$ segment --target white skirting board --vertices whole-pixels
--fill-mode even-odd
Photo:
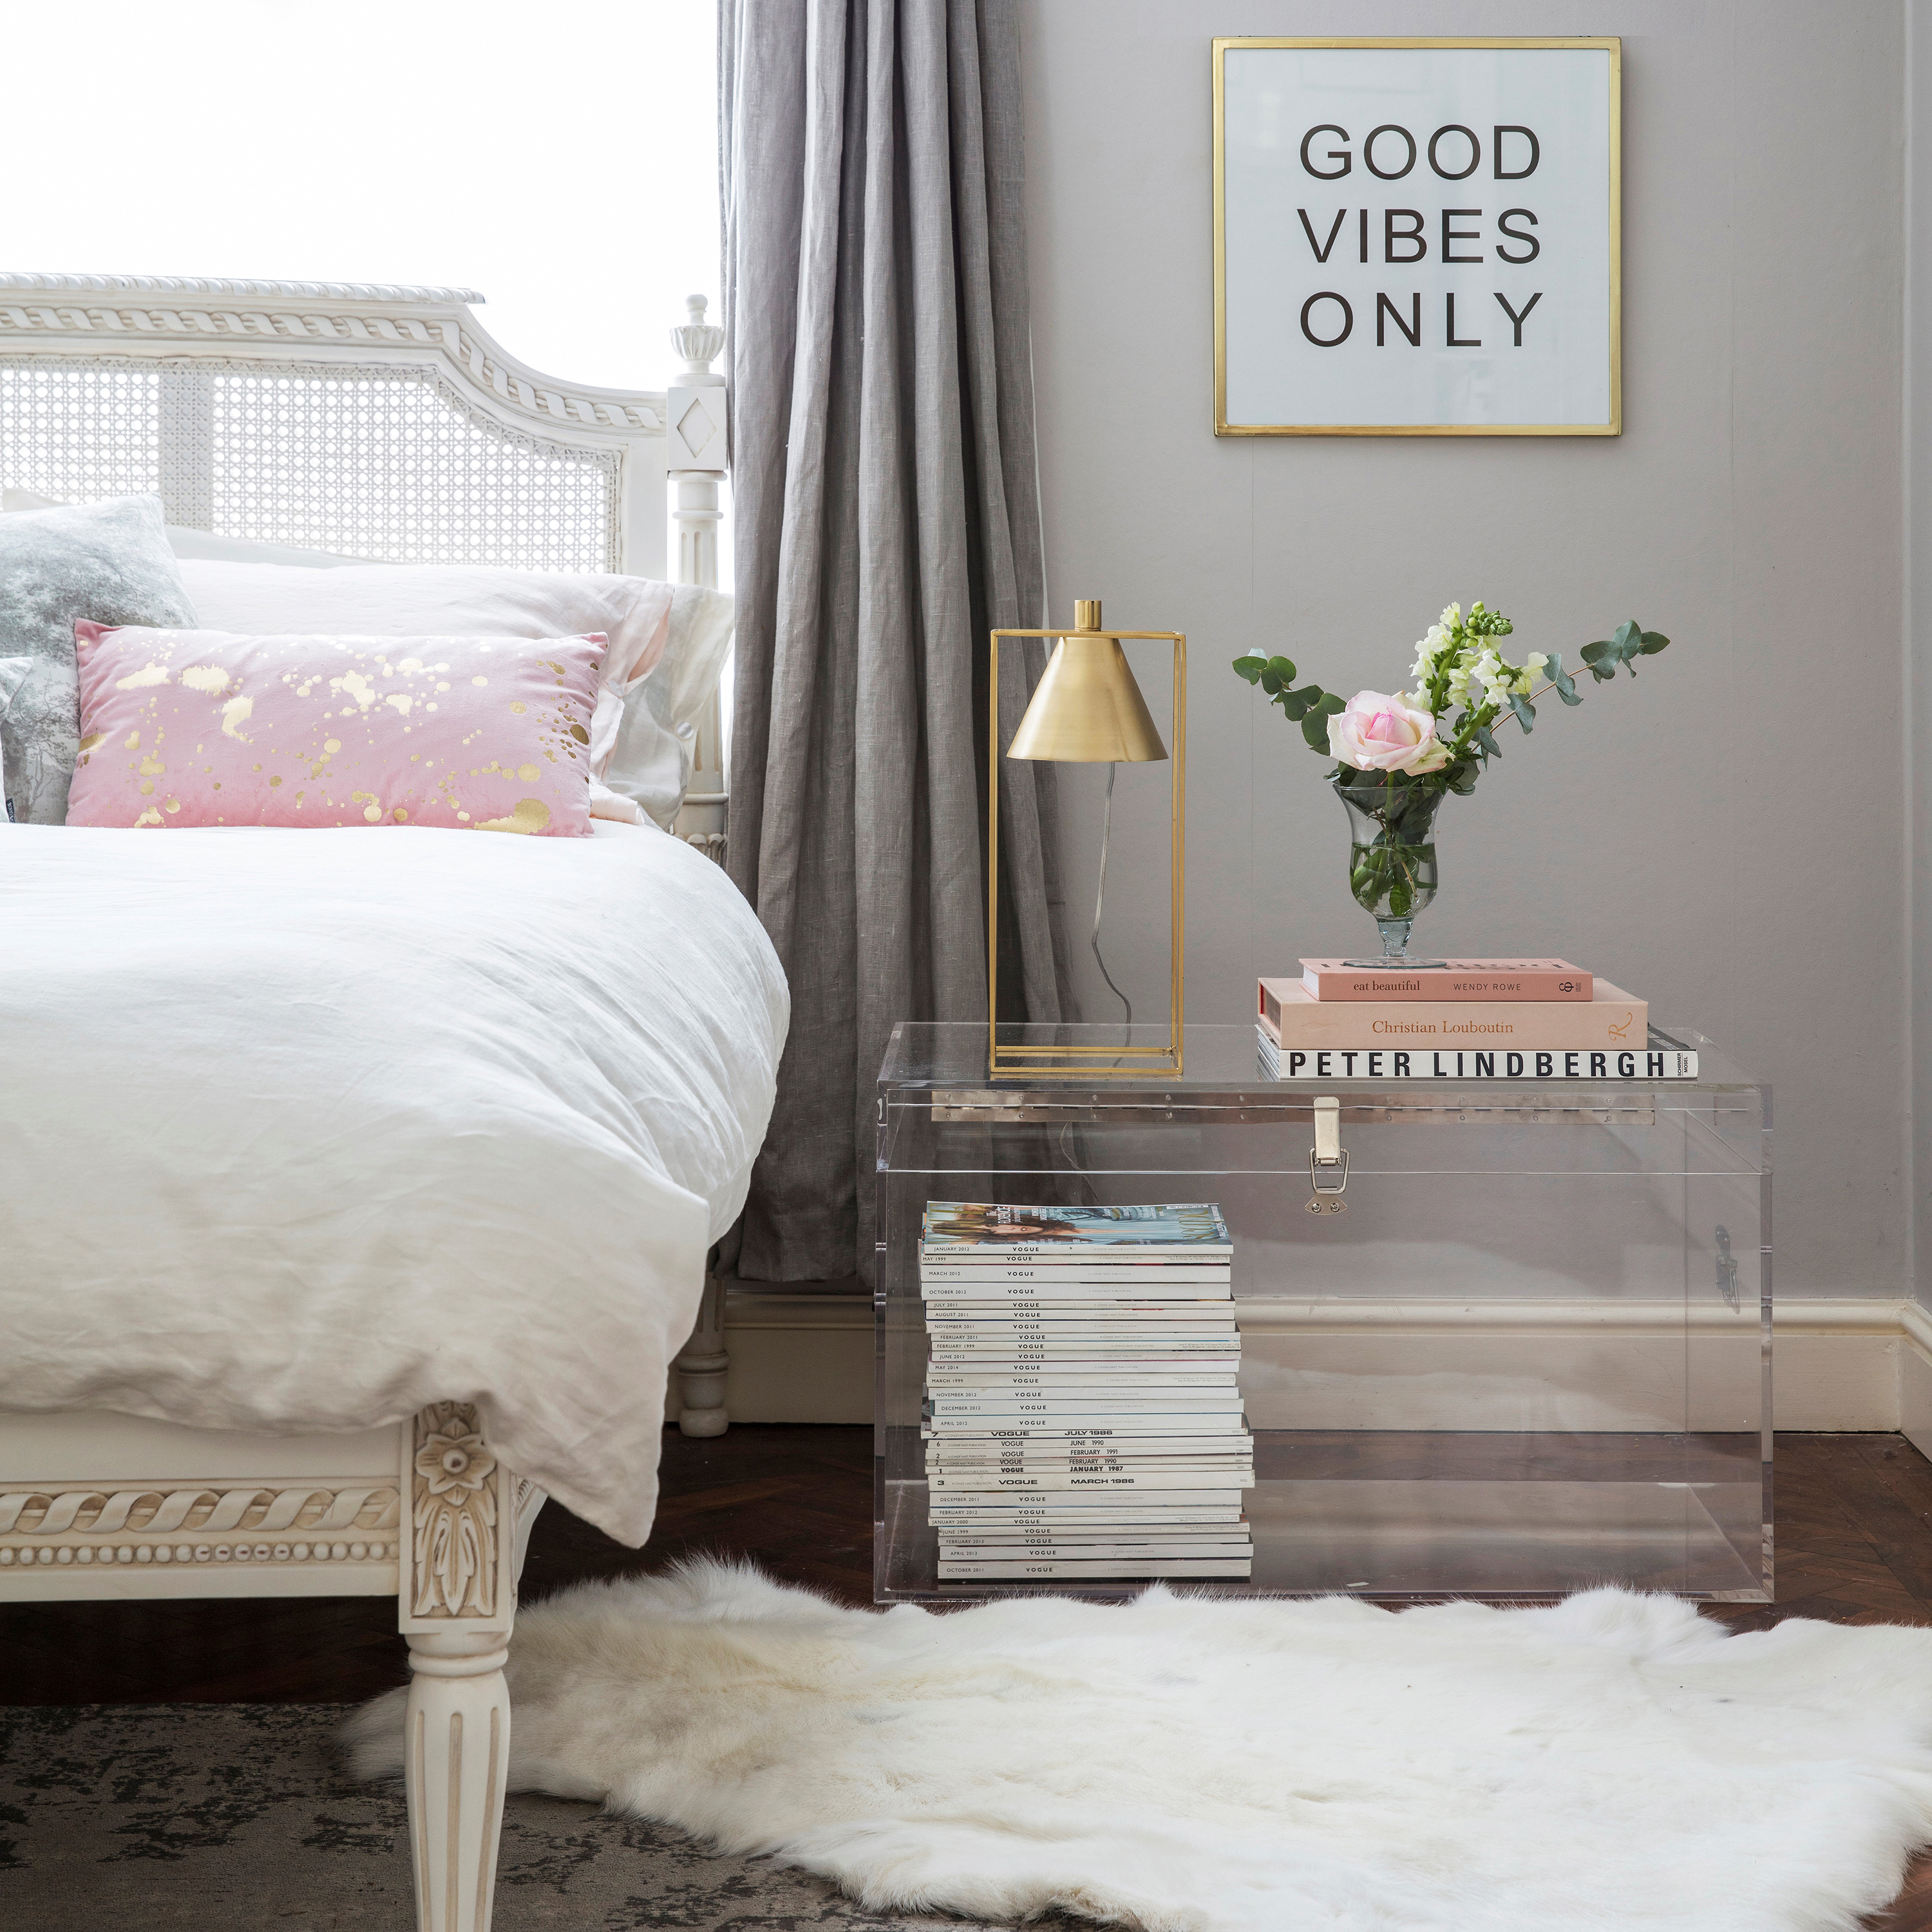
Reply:
[[[1259,1427],[1654,1429],[1737,1427],[1753,1414],[1760,1356],[1754,1311],[1699,1307],[1687,1335],[1679,1310],[1643,1305],[1337,1304],[1272,1298],[1240,1304],[1250,1418]],[[1784,1430],[1900,1430],[1932,1456],[1932,1313],[1918,1304],[1888,1298],[1786,1300],[1775,1309],[1774,1423]],[[866,1424],[872,1420],[874,1342],[872,1300],[866,1294],[772,1292],[734,1285],[727,1294],[728,1410],[734,1422]],[[1680,1392],[1688,1374],[1693,1413],[1684,1418]]]

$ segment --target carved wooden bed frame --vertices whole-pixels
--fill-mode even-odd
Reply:
[[[0,482],[76,498],[157,490],[174,524],[398,561],[557,564],[714,585],[727,439],[722,378],[709,368],[724,344],[697,296],[672,338],[686,366],[668,392],[617,392],[555,382],[508,356],[476,322],[470,291],[321,284],[0,274]],[[426,1932],[488,1932],[491,1912],[510,1723],[504,1664],[524,1547],[544,1493],[496,1461],[468,1405],[441,1402],[380,1430],[286,1437],[198,1430],[103,1413],[0,1412],[0,1600],[394,1594],[411,1658],[406,1779],[418,1924]],[[686,1432],[714,1436],[726,1427],[722,1292],[707,1276],[698,1326],[676,1363]],[[716,694],[698,728],[695,776],[676,832],[722,861],[727,805]],[[442,520],[368,500],[370,475],[406,494],[412,448],[448,512]],[[346,500],[312,460],[335,446],[356,450],[362,500]],[[667,573],[667,523],[675,529],[674,569]]]

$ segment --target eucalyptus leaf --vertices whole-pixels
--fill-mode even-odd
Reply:
[[[1652,655],[1660,652],[1666,647],[1670,641],[1667,636],[1660,633],[1646,631],[1640,633],[1640,653],[1645,655]]]
[[[1508,694],[1509,705],[1526,735],[1533,730],[1535,715],[1534,706],[1522,693],[1512,692]]]
[[[1329,748],[1326,721],[1328,714],[1321,711],[1314,711],[1304,716],[1301,722],[1303,735],[1309,746],[1319,752],[1327,753]]]
[[[1487,758],[1499,758],[1502,755],[1500,746],[1487,725],[1478,725],[1473,734],[1476,742]]]
[[[1257,682],[1267,661],[1258,656],[1245,656],[1232,661],[1232,667],[1236,674],[1252,685]]]

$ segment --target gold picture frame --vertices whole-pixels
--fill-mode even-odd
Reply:
[[[1621,337],[1621,37],[1216,37],[1213,41],[1213,170],[1214,344],[1214,433],[1216,436],[1619,436],[1622,432]],[[1606,422],[1577,424],[1296,424],[1233,423],[1227,413],[1225,57],[1230,50],[1546,50],[1606,52],[1609,56],[1609,415]]]

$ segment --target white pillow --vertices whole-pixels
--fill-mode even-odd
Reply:
[[[720,677],[735,628],[734,598],[716,590],[682,584],[674,587],[666,650],[662,659],[626,702],[613,752],[601,776],[606,787],[634,802],[654,821],[668,830],[683,801],[692,778],[698,722]]]
[[[221,536],[192,528],[169,524],[164,533],[176,557],[274,563],[306,568],[332,568],[370,560],[320,551]],[[0,513],[11,513],[62,506],[61,500],[50,499],[31,490],[10,487],[0,490]]]

